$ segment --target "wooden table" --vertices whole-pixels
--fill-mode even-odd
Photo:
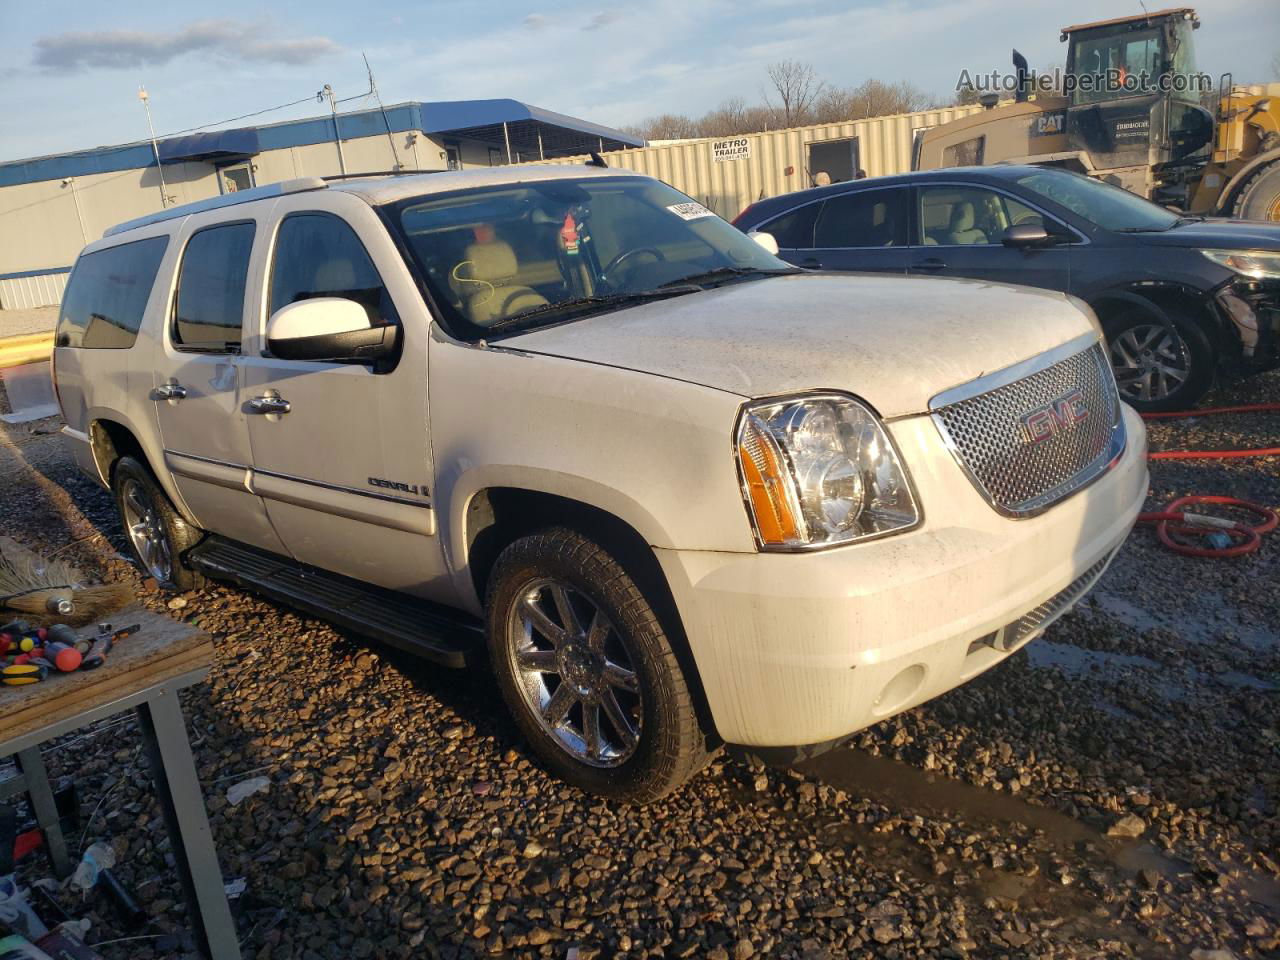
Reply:
[[[16,757],[22,772],[18,779],[9,781],[7,792],[26,790],[43,833],[55,873],[64,877],[72,866],[58,823],[58,815],[38,745],[130,708],[135,711],[168,831],[198,948],[208,960],[240,960],[240,954],[177,692],[204,680],[213,662],[212,639],[194,627],[133,607],[111,617],[117,629],[140,623],[140,632],[119,642],[101,669],[53,675],[41,683],[16,687],[0,686],[0,758]]]

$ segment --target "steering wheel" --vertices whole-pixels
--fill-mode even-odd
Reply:
[[[651,247],[642,247],[625,250],[613,258],[603,269],[601,275],[602,280],[607,280],[616,268],[633,256],[641,254],[648,254],[654,257],[657,262],[665,262],[665,255],[658,249]]]

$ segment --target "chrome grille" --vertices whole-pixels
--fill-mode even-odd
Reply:
[[[1049,355],[988,376],[934,398],[933,418],[954,456],[989,503],[1005,516],[1022,517],[1037,514],[1100,476],[1123,449],[1125,443],[1119,396],[1104,350],[1096,340],[1081,349],[1078,340]]]
[[[1030,636],[1043,630],[1080,600],[1097,581],[1115,555],[1113,550],[1079,576],[1066,588],[1053,596],[1006,627],[1002,644],[1005,650],[1011,650],[1019,645]]]

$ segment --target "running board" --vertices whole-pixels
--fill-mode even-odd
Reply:
[[[194,569],[212,579],[233,583],[361,634],[366,635],[448,667],[464,668],[468,651],[483,648],[483,623],[467,614],[342,576],[305,566],[293,560],[212,535],[187,553],[186,562]]]

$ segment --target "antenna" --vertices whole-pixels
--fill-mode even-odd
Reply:
[[[399,169],[403,166],[400,162],[397,153],[394,139],[385,107],[382,101],[374,79],[373,73],[366,54],[362,50],[362,55],[368,76],[370,91],[376,99],[380,111],[383,118],[392,155],[393,169]]]
[[[149,108],[149,95],[144,85],[140,85],[137,97],[143,105],[145,111],[159,177],[162,203],[162,209],[168,206],[167,188],[163,175],[163,169],[158,149],[158,145]]]

